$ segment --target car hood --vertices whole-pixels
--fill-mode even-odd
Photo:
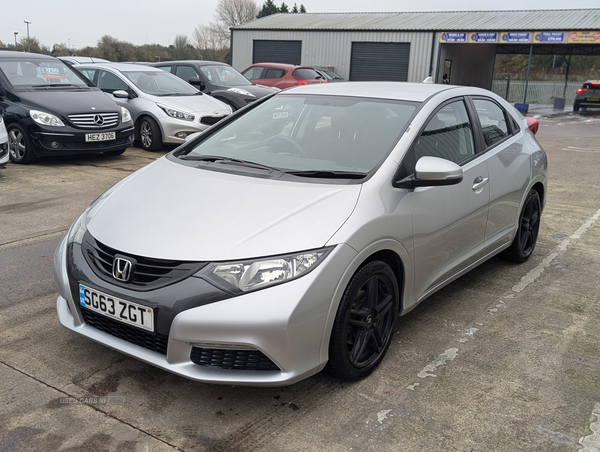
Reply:
[[[87,113],[114,112],[120,112],[120,109],[114,101],[109,98],[101,91],[96,89],[88,90],[80,90],[78,89],[70,90],[55,88],[46,90],[42,89],[33,91],[20,91],[16,93],[22,102],[30,106],[46,110],[48,112],[66,116],[70,114]]]
[[[182,109],[191,112],[195,112],[214,115],[226,115],[231,113],[230,107],[218,100],[208,95],[202,94],[204,95],[186,96],[148,96],[153,101],[178,109]]]
[[[242,86],[238,88],[244,89],[259,98],[275,92],[280,91],[279,89],[262,85],[253,84],[253,85]]]
[[[359,197],[361,185],[337,185],[280,181],[220,172],[186,166],[163,158],[135,173],[101,196],[88,216],[87,225],[89,231],[99,242],[124,253],[162,259],[201,261],[222,261],[283,254],[323,247],[351,214]]]

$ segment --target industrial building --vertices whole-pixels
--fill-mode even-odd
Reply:
[[[376,80],[421,82],[431,75],[434,82],[476,86],[491,89],[496,54],[600,55],[600,9],[566,9],[562,10],[433,12],[278,14],[255,20],[232,29],[231,44],[231,63],[239,71],[257,62],[275,62],[316,66],[329,66],[347,80]]]

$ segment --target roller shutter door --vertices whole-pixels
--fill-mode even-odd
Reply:
[[[353,42],[352,46],[350,76],[350,81],[407,81],[410,51],[410,43],[357,42]]]
[[[253,40],[253,63],[269,62],[280,63],[285,63],[289,64],[300,65],[302,48],[302,41],[287,41],[265,40]]]

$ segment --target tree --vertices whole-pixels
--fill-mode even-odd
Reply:
[[[286,3],[284,1],[281,5],[281,7],[279,9],[280,13],[289,13],[289,10],[288,5],[284,4]]]
[[[307,12],[303,4],[301,4],[300,7],[300,13],[305,13]]]
[[[291,11],[291,13],[294,13],[295,14],[299,12],[298,8],[296,4],[297,3],[295,3]]]
[[[221,23],[230,28],[237,26],[255,19],[258,13],[258,5],[252,0],[219,0],[216,7],[215,14],[217,22]]]
[[[35,37],[31,37],[29,41],[29,48],[31,53],[36,53],[50,55],[50,49],[46,46],[41,44],[39,40]],[[17,49],[21,51],[28,51],[28,41],[27,37],[22,37],[19,41],[18,46],[17,44]]]
[[[195,28],[192,37],[196,46],[197,51],[201,54],[201,58],[207,60],[212,60],[226,62],[228,61],[230,40],[228,28],[222,24],[218,23],[211,23],[207,25],[201,25]]]
[[[266,0],[263,5],[257,17],[259,18],[268,16],[269,15],[276,14],[280,12],[278,7],[274,4],[273,0]]]

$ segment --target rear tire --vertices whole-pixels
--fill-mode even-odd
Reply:
[[[511,245],[498,256],[504,259],[521,263],[528,260],[532,253],[535,247],[539,230],[541,211],[541,203],[539,195],[535,189],[531,189],[528,194],[519,217],[518,229]]]
[[[34,162],[36,158],[31,140],[23,127],[16,123],[8,126],[7,129],[9,140],[9,157],[12,162],[20,164],[25,164]]]
[[[367,376],[382,362],[391,342],[395,322],[399,309],[399,289],[395,275],[389,265],[382,261],[372,261],[360,268],[351,279],[344,293],[334,321],[330,340],[328,369],[337,377],[349,381],[355,381]]]
[[[573,106],[573,110],[574,112],[578,112],[580,108],[579,104],[575,103]]]
[[[138,134],[141,147],[147,151],[156,151],[161,149],[163,145],[161,131],[159,126],[153,118],[149,117],[143,117],[140,121],[138,127]]]

